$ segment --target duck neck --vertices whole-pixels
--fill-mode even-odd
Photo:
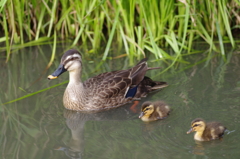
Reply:
[[[70,77],[68,86],[67,87],[64,94],[64,100],[63,98],[64,105],[67,109],[76,110],[81,110],[85,107],[84,106],[86,103],[87,98],[85,90],[84,85],[82,82],[80,77],[81,73],[80,71],[70,71],[69,74]]]
[[[194,138],[196,140],[202,141],[203,139],[202,140],[203,135],[203,131],[199,131],[195,133]]]
[[[81,70],[72,70],[74,71],[69,71],[69,84],[72,84],[76,85],[80,83],[82,83],[81,78]]]
[[[195,140],[203,141],[204,139],[203,138],[204,132],[206,127],[204,123],[203,126],[200,128],[202,129],[200,129],[196,132],[194,136]]]

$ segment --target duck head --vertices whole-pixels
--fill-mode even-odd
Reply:
[[[141,112],[139,116],[139,118],[142,118],[144,116],[149,117],[154,111],[154,105],[150,102],[147,102],[143,103],[141,110]]]
[[[49,81],[51,79],[55,79],[59,77],[62,73],[67,72],[65,71],[73,72],[77,70],[81,70],[80,71],[82,70],[78,68],[81,68],[82,64],[82,60],[81,55],[77,50],[73,49],[66,51],[62,57],[61,60],[61,62],[57,69],[50,75],[48,77]]]
[[[204,120],[200,118],[198,118],[196,119],[191,122],[191,128],[187,131],[187,135],[188,134],[195,131],[198,132],[203,132],[205,130],[206,124]]]

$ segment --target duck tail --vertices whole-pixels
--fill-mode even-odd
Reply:
[[[164,82],[152,81],[154,85],[151,87],[152,92],[154,90],[156,90],[161,89],[168,86],[167,82]]]

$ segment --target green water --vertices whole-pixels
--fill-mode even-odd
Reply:
[[[184,59],[190,62],[190,64],[180,64],[160,75],[158,70],[151,70],[146,74],[156,80],[169,82],[169,86],[161,91],[149,95],[140,102],[135,111],[129,109],[130,105],[123,106],[119,108],[104,112],[92,114],[83,114],[72,111],[68,111],[63,107],[62,98],[66,84],[54,88],[16,102],[5,105],[1,104],[0,111],[1,115],[0,122],[1,128],[0,141],[1,145],[0,154],[0,158],[32,158],[36,159],[49,158],[53,159],[78,158],[84,158],[89,159],[94,158],[103,159],[108,158],[115,159],[132,158],[130,159],[153,158],[169,159],[176,158],[239,158],[240,140],[239,132],[240,126],[240,55],[235,52],[229,52],[225,63],[221,57],[215,57],[198,65],[194,65],[196,61],[204,60],[208,55],[198,55],[188,56]],[[56,80],[47,81],[47,76],[53,72],[57,67],[64,49],[59,46],[56,59],[50,69],[45,70],[51,55],[51,47],[45,46],[43,47],[34,47],[22,49],[12,54],[11,60],[7,64],[1,58],[1,72],[0,70],[1,81],[0,102],[4,103],[23,96],[68,80],[68,73],[62,75]],[[197,117],[201,117],[208,121],[214,120],[222,122],[229,130],[222,140],[207,142],[195,142],[192,134],[187,135],[186,132],[190,127],[190,122]],[[113,60],[109,60],[103,64],[98,66],[101,57],[88,56],[84,55],[83,59],[84,63],[83,80],[103,72],[120,69],[130,68],[128,59],[125,57]],[[141,103],[147,100],[162,100],[169,104],[173,110],[168,118],[163,120],[149,123],[145,123],[138,119],[139,112]],[[150,56],[149,66],[154,67],[163,66],[162,70],[168,66],[165,62],[153,62],[154,57]]]

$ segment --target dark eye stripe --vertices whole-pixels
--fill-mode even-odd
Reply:
[[[201,124],[196,124],[194,125],[192,126],[194,127],[199,126]]]
[[[65,61],[64,60],[64,65],[66,65],[66,63],[70,62],[68,61],[72,61],[79,58],[77,57],[73,57],[69,59]]]
[[[146,112],[145,111],[149,110],[149,108],[146,108],[142,111]]]

